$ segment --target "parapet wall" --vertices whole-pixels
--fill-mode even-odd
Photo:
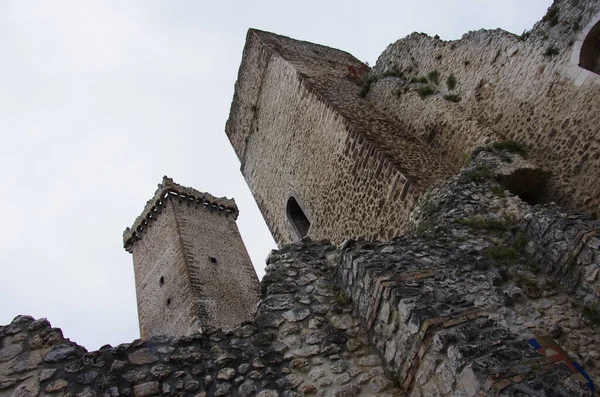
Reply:
[[[393,75],[374,82],[367,97],[372,104],[395,118],[405,129],[440,151],[459,167],[462,159],[478,145],[489,140],[511,139],[525,144],[536,162],[552,173],[549,188],[550,198],[568,206],[589,212],[597,212],[600,205],[600,137],[597,127],[600,123],[600,113],[596,104],[600,102],[600,75],[579,67],[579,54],[586,35],[600,17],[600,6],[597,1],[562,1],[555,1],[549,12],[531,31],[519,36],[500,30],[468,32],[459,40],[449,42],[415,33],[390,45],[380,56],[373,70],[373,76]],[[435,92],[421,99],[416,91],[427,87]],[[446,80],[451,76],[455,77],[456,87],[450,90]],[[428,83],[415,82],[424,76]],[[455,95],[445,100],[444,95]]]

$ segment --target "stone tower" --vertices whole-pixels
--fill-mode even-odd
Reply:
[[[238,209],[233,199],[219,198],[174,183],[172,179],[164,177],[155,194],[131,228],[126,229],[123,236],[124,248],[133,255],[138,312],[141,337],[146,338],[156,335],[182,335],[194,333],[208,326],[228,328],[252,318],[259,295],[259,282],[236,224]]]
[[[251,29],[248,33],[226,130],[227,135],[241,163],[241,170],[275,240],[280,246],[308,236],[314,239],[328,239],[338,244],[350,236],[385,240],[403,232],[410,210],[420,195],[430,186],[448,176],[451,167],[425,145],[402,128],[398,123],[358,95],[357,81],[363,78],[369,68],[350,54],[336,49],[292,39],[271,33]]]

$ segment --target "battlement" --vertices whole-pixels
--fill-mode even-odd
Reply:
[[[161,214],[167,200],[177,199],[181,202],[185,201],[189,203],[194,203],[197,208],[203,208],[212,211],[222,211],[227,215],[233,215],[235,221],[240,213],[234,199],[229,199],[224,197],[220,198],[215,197],[208,193],[199,191],[190,187],[185,187],[174,182],[173,179],[163,175],[162,183],[158,184],[158,188],[155,193],[152,199],[148,201],[142,212],[135,220],[131,228],[127,227],[123,234],[123,241],[124,247],[128,252],[132,253],[132,247],[134,243],[142,238],[144,232],[157,218]]]

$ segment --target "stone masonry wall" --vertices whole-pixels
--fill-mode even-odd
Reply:
[[[398,120],[405,128],[440,150],[458,165],[462,156],[487,139],[496,140],[494,134],[526,144],[537,163],[553,173],[549,188],[552,198],[566,205],[590,212],[596,212],[600,205],[600,137],[597,126],[600,122],[597,104],[600,100],[600,75],[585,70],[578,66],[582,41],[600,15],[600,6],[597,1],[557,0],[547,14],[533,29],[520,37],[501,30],[468,32],[459,40],[449,42],[415,33],[390,45],[380,56],[373,70],[373,76],[395,75],[375,81],[367,98],[376,106]],[[436,92],[422,100],[416,91],[427,86]],[[415,82],[418,77],[427,77],[432,71],[438,74],[437,80],[430,77],[427,84]],[[450,90],[445,82],[451,74],[456,80],[456,87]],[[460,97],[458,104],[444,100],[446,93]]]
[[[299,239],[286,215],[286,201],[292,196],[299,202],[311,224],[309,235],[313,240],[325,237],[338,244],[348,237],[389,238],[405,230],[410,210],[418,197],[430,185],[443,179],[450,170],[449,166],[414,137],[404,133],[399,125],[358,95],[358,84],[349,71],[368,70],[366,66],[345,52],[264,32],[250,30],[248,36],[226,131],[242,164],[242,172],[275,239],[281,245]],[[340,224],[341,217],[347,220]]]
[[[40,395],[89,397],[132,395],[139,397],[158,395],[195,396],[254,396],[265,397],[310,395],[321,396],[396,396],[398,391],[386,375],[380,357],[370,348],[365,331],[351,314],[351,305],[340,293],[335,283],[335,266],[339,257],[333,246],[326,244],[293,245],[270,256],[263,285],[263,298],[256,319],[227,330],[207,329],[202,333],[177,338],[158,336],[113,347],[105,346],[92,353],[63,337],[60,329],[52,328],[46,319],[35,320],[27,316],[17,316],[10,325],[0,327],[0,396],[35,396]]]
[[[134,245],[133,254],[136,294],[140,335],[145,338],[158,334],[176,335],[189,333],[199,329],[196,306],[189,281],[184,253],[179,237],[179,232],[175,216],[174,206],[166,205],[162,210],[162,214],[156,218],[152,227],[148,228],[143,238]]]
[[[230,327],[253,318],[258,297],[259,281],[236,224],[238,211],[234,201],[209,195],[174,183],[171,179],[164,177],[153,198],[149,200],[142,213],[135,221],[132,228],[126,228],[124,235],[124,246],[133,256],[141,337],[146,338],[156,335],[184,335],[197,332],[207,326]]]
[[[399,233],[408,219],[409,210],[416,201],[416,191],[408,186],[406,178],[386,160],[378,156],[374,149],[362,138],[349,132],[336,114],[302,86],[294,70],[280,58],[271,62],[263,84],[256,131],[251,136],[247,144],[244,174],[258,204],[278,243],[283,244],[297,240],[286,214],[286,201],[292,195],[303,205],[308,217],[312,222],[310,236],[316,239],[325,236],[340,244],[347,235],[385,238]],[[389,199],[376,201],[371,199],[382,194]],[[340,217],[347,220],[343,223],[339,222]],[[381,217],[382,212],[390,215],[386,217]]]
[[[255,396],[495,396],[592,396],[591,385],[600,381],[598,328],[600,324],[599,239],[600,221],[567,212],[554,205],[531,206],[512,193],[514,177],[535,178],[543,173],[514,153],[487,148],[479,151],[459,175],[422,196],[410,219],[411,234],[384,242],[348,241],[339,249],[325,241],[318,243],[307,240],[286,246],[270,254],[261,288],[262,299],[255,319],[226,330],[205,329],[203,333],[177,338],[160,336],[90,352],[68,340],[45,320],[20,315],[9,325],[0,327],[0,396],[74,395],[79,396],[158,395]],[[552,338],[585,372],[563,362],[553,362],[557,355],[541,355],[527,340]]]
[[[531,207],[502,188],[496,181],[527,166],[518,157],[503,152],[505,163],[495,153],[483,152],[457,178],[424,196],[413,215],[415,235],[396,238],[384,245],[367,242],[349,243],[344,248],[339,273],[341,284],[353,301],[354,313],[364,321],[372,341],[406,393],[415,396],[446,395],[555,395],[568,396],[589,393],[574,384],[571,370],[549,366],[526,340],[550,334],[585,369],[595,384],[599,382],[597,329],[600,325],[598,265],[598,239],[594,236],[600,229],[600,222],[578,215],[567,215],[554,206]]]
[[[210,325],[225,328],[230,328],[242,322],[253,318],[258,300],[259,281],[240,234],[234,217],[223,211],[199,208],[199,204],[173,199],[172,203],[178,228],[178,236],[184,251],[187,275],[198,310],[197,316],[202,327]]]

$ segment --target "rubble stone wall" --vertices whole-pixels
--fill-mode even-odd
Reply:
[[[571,371],[548,365],[526,340],[551,334],[574,360],[584,365],[588,375],[585,381],[599,383],[600,377],[596,363],[600,346],[595,336],[600,325],[598,285],[598,239],[594,236],[600,229],[600,222],[581,215],[567,214],[554,205],[532,207],[499,186],[497,180],[525,166],[518,157],[504,152],[499,158],[493,153],[483,152],[456,178],[423,196],[416,210],[413,235],[395,238],[390,243],[351,242],[342,248],[342,259],[338,272],[342,286],[354,303],[354,312],[364,323],[375,345],[407,395],[512,395],[517,392],[536,396],[539,390],[551,390],[565,396],[578,394]],[[474,174],[487,169],[489,174],[474,181]]]
[[[583,41],[600,15],[600,6],[597,1],[557,0],[544,18],[530,31],[520,37],[502,30],[483,30],[467,33],[460,40],[450,41],[415,33],[390,45],[380,56],[372,74],[380,77],[387,73],[402,74],[402,78],[389,77],[375,82],[367,98],[377,107],[397,119],[405,128],[443,152],[460,165],[460,159],[488,137],[496,135],[526,144],[536,162],[552,173],[550,189],[552,199],[584,211],[595,212],[600,206],[600,135],[597,127],[600,122],[597,104],[600,100],[600,75],[583,69],[578,64]],[[422,100],[415,91],[427,85],[436,92]],[[449,76],[455,77],[456,87],[450,90],[446,84]],[[442,97],[449,94],[459,97],[459,103],[447,101]],[[427,84],[415,82],[418,77],[428,78]],[[437,79],[428,76],[435,71]]]
[[[10,325],[0,327],[0,396],[132,396],[141,397],[157,395],[200,396],[255,396],[264,397],[314,395],[319,396],[396,396],[398,391],[382,366],[382,360],[370,346],[365,331],[351,314],[351,303],[342,298],[335,282],[335,266],[339,257],[334,247],[328,244],[293,245],[271,255],[263,285],[263,298],[256,319],[226,330],[208,328],[201,334],[179,337],[156,336],[113,347],[105,346],[92,353],[63,337],[60,329],[54,328],[44,319],[35,320],[28,316],[17,316]]]

